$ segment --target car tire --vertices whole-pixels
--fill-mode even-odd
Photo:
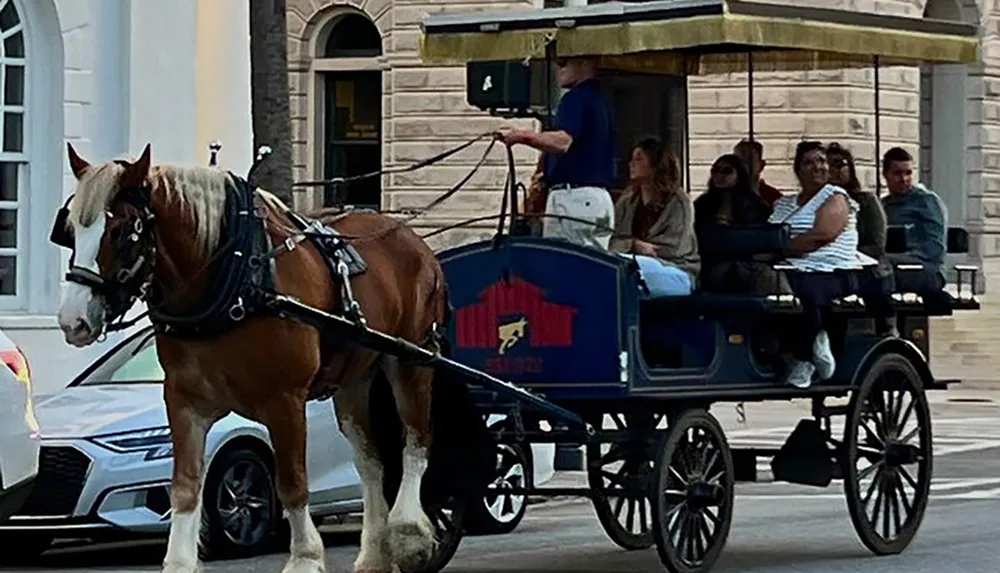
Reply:
[[[210,467],[205,479],[200,547],[201,559],[208,560],[256,556],[269,551],[281,526],[282,512],[276,490],[272,467],[261,455],[250,449],[233,449],[219,454]]]
[[[54,539],[52,535],[17,531],[0,532],[0,547],[9,549],[0,553],[0,565],[37,565],[37,558],[52,546]]]
[[[512,487],[524,488],[531,486],[533,467],[528,444],[497,444],[497,462],[496,473],[486,495],[471,503],[465,518],[465,529],[469,534],[480,535],[493,535],[510,533],[518,526],[525,514],[528,505],[527,494],[502,494],[503,490]]]

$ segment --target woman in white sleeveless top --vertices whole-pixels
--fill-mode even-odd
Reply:
[[[813,374],[817,372],[822,381],[833,376],[836,366],[826,327],[825,315],[830,301],[853,293],[854,285],[846,276],[834,272],[840,270],[858,270],[878,262],[857,250],[858,240],[856,225],[857,204],[843,188],[828,184],[829,172],[824,146],[818,141],[804,141],[797,145],[794,168],[802,190],[796,195],[786,195],[776,202],[769,222],[789,224],[792,238],[786,248],[784,264],[795,268],[789,275],[789,283],[804,308],[799,332],[793,333],[791,355],[786,373],[786,382],[803,389],[811,384]]]

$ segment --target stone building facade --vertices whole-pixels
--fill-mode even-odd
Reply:
[[[509,122],[491,118],[466,104],[464,67],[424,66],[417,53],[422,16],[447,10],[530,8],[531,2],[395,0],[288,0],[289,48],[297,180],[336,175],[332,163],[400,167],[423,159]],[[816,6],[965,21],[978,24],[982,30],[981,61],[974,65],[883,69],[879,72],[880,150],[900,144],[917,156],[922,179],[940,194],[949,210],[950,226],[965,226],[973,235],[970,255],[952,260],[981,265],[989,292],[1000,282],[1000,8],[988,0],[913,0],[805,0]],[[788,193],[796,189],[790,162],[797,142],[805,137],[840,142],[855,153],[863,186],[875,190],[877,179],[874,73],[873,69],[795,73],[759,73],[754,76],[754,136],[765,145],[765,179]],[[695,194],[703,187],[710,163],[748,133],[747,74],[690,78],[689,87],[691,189]],[[1000,306],[989,293],[982,313],[937,320],[933,342],[935,368],[947,369],[948,374],[983,380],[992,377],[983,369],[1000,346]],[[380,182],[382,209],[419,208],[460,180],[477,163],[486,143],[472,147],[434,167],[413,172],[385,175]],[[420,232],[497,211],[505,175],[503,155],[498,150],[460,192],[435,212],[413,221]],[[461,229],[434,237],[435,248],[458,244],[492,233],[489,222],[482,227]],[[329,135],[347,100],[369,106],[353,120],[351,134]],[[378,90],[331,87],[334,82],[362,71],[380,80]],[[296,204],[303,207],[319,206],[332,191],[297,190]],[[337,45],[330,37],[372,37],[376,30],[382,44]],[[534,153],[518,148],[519,172],[526,181],[534,165]]]

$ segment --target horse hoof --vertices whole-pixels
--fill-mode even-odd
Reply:
[[[292,557],[283,569],[281,573],[326,573],[325,561],[311,558],[297,557]]]
[[[418,570],[432,558],[436,545],[436,540],[429,519],[426,523],[414,522],[390,524],[388,537],[390,550],[394,561],[401,569]]]

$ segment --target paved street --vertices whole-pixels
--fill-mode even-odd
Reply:
[[[1000,460],[1000,402],[945,402],[942,393],[933,402],[936,456],[932,498],[921,531],[903,556],[873,558],[858,541],[851,526],[839,482],[825,490],[782,484],[747,484],[738,486],[734,525],[724,554],[714,571],[769,573],[835,573],[861,570],[883,573],[996,573],[1000,568]],[[531,507],[519,529],[507,536],[467,537],[446,572],[465,573],[517,573],[550,571],[572,573],[625,573],[662,571],[655,550],[627,553],[613,545],[603,533],[587,501],[559,500]],[[155,572],[164,550],[163,542],[96,548],[51,551],[32,572],[70,571]],[[796,411],[808,412],[808,404],[747,404],[747,423],[739,424],[732,407],[721,407],[717,412],[735,444],[779,445],[797,418]],[[208,563],[205,573],[279,573],[287,556],[276,554],[253,560]],[[329,571],[339,573],[348,572],[357,550],[357,534],[327,534]],[[580,480],[580,475],[559,474],[559,485]],[[950,392],[951,398],[962,398],[961,392]]]

